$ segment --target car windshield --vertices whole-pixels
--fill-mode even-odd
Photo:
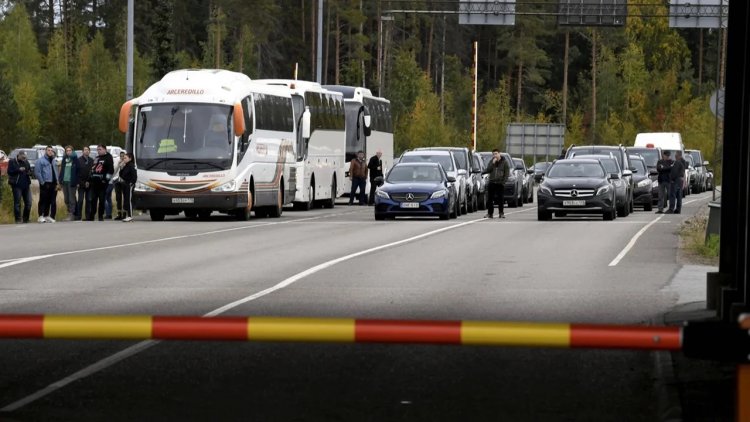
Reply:
[[[26,159],[30,161],[36,161],[39,157],[37,150],[30,149],[32,150],[23,150],[26,154]],[[13,158],[16,158],[18,154],[21,150],[17,150],[19,151],[16,151],[11,154]]]
[[[518,169],[524,169],[524,164],[523,160],[519,159],[514,159],[515,168]]]
[[[631,159],[631,166],[636,169],[636,173],[643,175],[648,175],[648,172],[644,162],[642,159]]]
[[[544,171],[549,167],[550,163],[546,162],[541,162],[543,163],[535,163],[533,167],[535,171]]]
[[[621,158],[618,150],[614,148],[598,147],[585,147],[578,149],[574,149],[575,155],[580,157],[582,155],[599,155],[610,156],[611,153],[617,161],[621,167]]]
[[[600,164],[594,163],[568,163],[563,161],[553,164],[547,173],[547,177],[552,178],[569,178],[573,177],[592,178],[604,178],[604,170]]]
[[[459,169],[463,169],[468,170],[468,165],[464,151],[450,151],[453,156],[456,162],[456,164]]]
[[[399,162],[406,163],[425,162],[438,163],[442,165],[445,171],[454,171],[453,162],[449,154],[410,154],[402,157],[402,160]]]
[[[690,157],[692,156],[686,154],[684,157],[684,158],[689,165],[689,166],[693,166],[694,164],[693,157]]]
[[[136,162],[139,167],[148,170],[155,168],[166,170],[186,170],[229,169],[233,160],[233,141],[231,120],[232,115],[230,106],[216,104],[161,104],[144,106],[139,109],[136,137]]]
[[[698,166],[702,165],[702,162],[699,151],[692,151],[690,152],[686,152],[686,157],[690,157],[695,165]]]
[[[617,163],[614,159],[608,158],[601,158],[600,161],[605,169],[606,173],[619,173],[619,167]]]
[[[388,174],[387,181],[390,183],[415,182],[438,182],[442,181],[442,175],[440,169],[436,166],[420,166],[398,165]]]
[[[659,154],[658,150],[651,148],[641,148],[639,149],[629,149],[630,152],[641,155],[645,161],[647,166],[652,167],[656,167],[657,163],[659,159]]]

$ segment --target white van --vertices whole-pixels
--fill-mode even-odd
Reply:
[[[680,151],[684,152],[685,148],[680,133],[676,132],[654,132],[652,133],[641,133],[637,134],[634,145],[634,147],[657,148],[655,147],[661,148],[662,151],[670,151],[673,158],[676,151]]]

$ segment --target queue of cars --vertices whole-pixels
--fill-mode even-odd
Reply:
[[[456,218],[460,215],[486,209],[488,176],[482,174],[492,158],[492,152],[471,152],[468,148],[454,147],[434,147],[408,150],[395,160],[396,164],[385,176],[375,179],[379,186],[376,191],[375,204],[375,219],[380,220],[402,216],[436,216],[442,219]],[[526,167],[522,160],[514,159],[508,154],[502,154],[509,164],[510,172],[505,185],[505,200],[510,208],[533,202],[534,180],[534,170]]]

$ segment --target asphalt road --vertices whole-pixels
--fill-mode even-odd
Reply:
[[[409,219],[375,222],[370,207],[337,205],[333,210],[285,211],[281,218],[237,222],[217,215],[209,221],[191,221],[174,217],[158,224],[141,215],[134,223],[88,222],[0,226],[0,313],[45,313],[203,315],[212,312],[228,316],[305,316],[618,323],[650,323],[676,304],[678,292],[662,289],[679,269],[676,232],[680,222],[705,206],[711,193],[689,196],[681,214],[659,216],[641,211],[608,223],[598,218],[569,218],[537,223],[534,205],[506,210],[506,220],[482,220],[479,212],[448,221]],[[0,340],[0,420],[373,420],[658,420],[664,405],[652,352],[437,346],[203,342],[165,342]],[[634,235],[655,219],[625,255],[621,254]]]

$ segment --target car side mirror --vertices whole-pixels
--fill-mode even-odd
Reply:
[[[615,173],[611,173],[609,176],[609,179],[614,180],[619,180],[620,178],[619,174]]]
[[[707,166],[709,165],[709,161],[703,161],[703,166]]]
[[[375,177],[373,180],[378,186],[382,185],[384,182],[384,178],[381,176],[377,176],[379,177]]]
[[[527,169],[526,172],[528,174],[534,174],[534,170],[532,169]]]
[[[623,172],[623,176],[626,177],[631,176],[633,175],[633,171],[629,170],[624,170]]]
[[[459,169],[457,173],[460,176],[465,176],[467,175],[467,171],[464,169]]]
[[[713,173],[713,169],[709,168],[707,168],[707,171]]]
[[[447,181],[451,183],[455,183],[456,182],[456,178],[451,176],[448,176],[447,179]]]
[[[652,170],[649,173],[650,176],[656,176],[658,175],[658,171]]]

